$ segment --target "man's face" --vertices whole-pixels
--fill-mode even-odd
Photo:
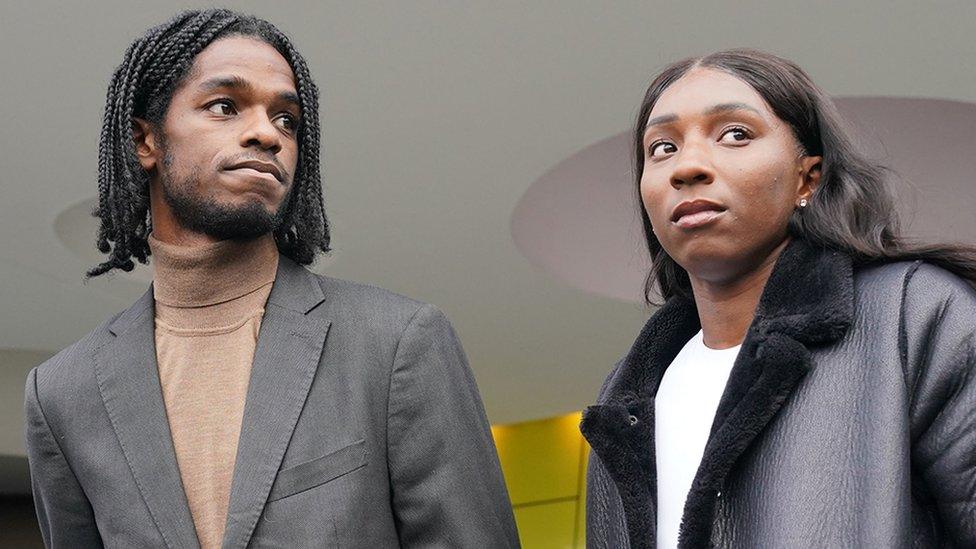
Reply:
[[[294,75],[287,61],[269,44],[251,37],[233,36],[217,40],[197,55],[186,78],[174,93],[162,124],[162,132],[146,139],[156,144],[148,155],[138,148],[143,167],[152,174],[152,192],[164,200],[153,199],[154,231],[169,218],[182,228],[217,239],[246,239],[266,234],[277,227],[285,210],[298,160],[297,130],[300,113]]]

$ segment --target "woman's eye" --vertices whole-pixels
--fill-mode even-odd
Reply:
[[[215,114],[226,116],[234,114],[235,112],[233,104],[229,101],[225,100],[221,100],[211,104],[207,109],[209,111]]]
[[[742,142],[751,139],[751,136],[748,131],[743,128],[734,127],[726,130],[721,135],[719,140],[720,142],[733,143]]]
[[[676,146],[672,143],[665,141],[659,141],[651,144],[648,149],[648,154],[650,157],[654,157],[662,155],[671,154],[677,151]]]
[[[295,117],[289,114],[283,114],[275,119],[274,121],[276,125],[285,130],[290,132],[295,130],[297,126],[297,121]]]

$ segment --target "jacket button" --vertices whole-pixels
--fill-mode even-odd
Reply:
[[[635,425],[639,422],[637,417],[633,415],[629,415],[628,418],[630,425]]]

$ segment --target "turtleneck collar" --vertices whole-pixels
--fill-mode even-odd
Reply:
[[[201,307],[221,303],[243,296],[275,280],[278,262],[278,249],[271,234],[247,241],[226,240],[200,246],[188,247],[162,242],[150,234],[148,238],[154,272],[153,292],[156,302],[175,307]]]

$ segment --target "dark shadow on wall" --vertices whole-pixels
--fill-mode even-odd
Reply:
[[[0,548],[23,548],[27,549],[44,547],[36,518],[33,501],[30,492],[30,478],[27,458],[23,456],[0,455]]]
[[[6,548],[29,549],[44,547],[40,532],[38,527],[32,499],[30,495],[0,495],[0,547]]]

